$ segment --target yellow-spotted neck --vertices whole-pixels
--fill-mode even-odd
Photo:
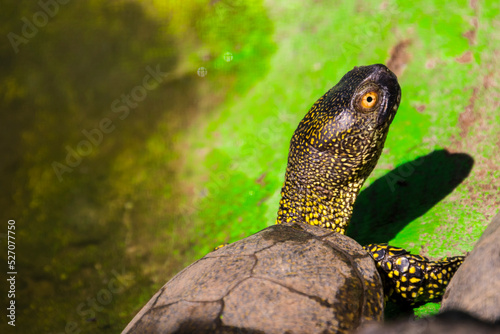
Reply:
[[[281,192],[281,197],[277,220],[277,224],[306,224],[317,225],[344,234],[348,226],[356,198],[364,182],[375,166],[382,151],[389,127],[400,103],[401,92],[395,76],[383,64],[354,68],[344,76],[341,81],[318,100],[300,123],[291,140],[284,185]],[[448,283],[465,258],[461,256],[433,261],[419,255],[413,255],[403,249],[383,244],[372,244],[364,247],[375,262],[384,284],[384,293],[387,298],[410,304],[426,302],[442,296]]]
[[[395,76],[382,64],[363,67],[359,67],[347,73],[338,84],[331,89],[316,102],[300,123],[291,140],[284,185],[281,192],[281,197],[277,220],[277,224],[300,223],[316,225],[344,234],[350,220],[355,200],[364,182],[375,166],[382,151],[389,127],[396,113],[400,99],[400,89]]]

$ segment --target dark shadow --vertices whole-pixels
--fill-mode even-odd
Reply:
[[[352,219],[347,234],[363,245],[369,243],[383,243],[389,241],[410,222],[426,213],[431,208],[449,194],[468,176],[472,168],[474,161],[472,157],[463,153],[450,153],[445,150],[438,150],[401,165],[376,181],[360,193],[354,207]]]
[[[415,319],[415,315],[414,312],[413,307],[407,305],[401,304],[396,303],[390,300],[386,302],[384,309],[384,321],[393,321],[399,319]]]
[[[454,333],[458,331],[465,333],[498,333],[500,329],[500,324],[498,321],[494,322],[483,321],[472,314],[456,309],[458,310],[448,310],[438,314],[417,319],[412,314],[403,314],[402,317],[385,319],[387,323],[382,327],[383,331],[377,331],[374,333],[400,333],[404,332],[419,333]]]

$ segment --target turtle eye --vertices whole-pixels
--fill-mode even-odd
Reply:
[[[368,91],[370,92],[365,93],[362,98],[361,101],[361,107],[364,109],[370,109],[374,107],[377,104],[378,98],[379,97],[377,92],[373,91]]]

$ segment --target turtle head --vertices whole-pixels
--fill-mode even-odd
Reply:
[[[376,65],[356,67],[345,75],[341,80],[315,103],[300,123],[291,140],[288,163],[278,217],[278,223],[301,222],[325,227],[344,233],[352,213],[352,206],[362,185],[375,166],[382,151],[389,127],[396,113],[401,97],[401,90],[395,75],[385,65]]]
[[[373,145],[382,148],[389,126],[393,120],[400,102],[401,92],[396,76],[384,65],[376,64],[376,65],[356,67],[350,71],[332,88],[315,103],[299,125],[292,139],[292,145],[298,145],[306,149],[310,149],[321,152],[326,152],[346,158],[353,156],[351,163],[357,162],[356,167],[363,170],[368,166],[362,162],[367,159],[361,159]]]

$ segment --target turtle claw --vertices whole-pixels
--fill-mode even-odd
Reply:
[[[447,286],[452,277],[464,260],[465,256],[446,257],[436,261],[432,261],[425,257],[418,255],[411,254],[407,251],[401,248],[391,246],[387,244],[370,244],[363,247],[376,263],[377,268],[384,284],[385,295],[387,298],[396,302],[414,305],[440,299],[444,293]]]
[[[212,250],[215,251],[224,247],[230,244],[228,243],[223,243],[225,244],[221,244],[217,246]]]

